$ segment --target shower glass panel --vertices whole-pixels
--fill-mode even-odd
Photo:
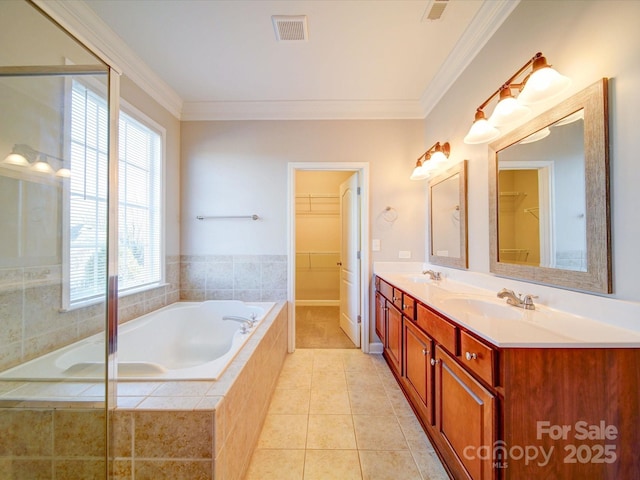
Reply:
[[[0,433],[0,479],[47,478],[107,478],[109,384],[107,376],[107,285],[109,157],[109,115],[96,115],[95,102],[109,103],[109,68],[29,2],[0,2],[0,198]],[[83,356],[71,352],[72,344],[84,340]]]

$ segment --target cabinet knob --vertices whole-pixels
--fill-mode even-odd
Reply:
[[[466,352],[465,354],[465,358],[470,361],[470,360],[474,360],[478,358],[477,354],[476,353]]]
[[[423,355],[426,356],[429,354],[429,350],[426,348],[425,347],[422,351]]]
[[[438,364],[439,362],[440,364],[440,360],[438,360],[434,358],[433,357],[430,361],[431,365],[434,366]]]

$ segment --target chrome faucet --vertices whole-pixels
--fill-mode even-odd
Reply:
[[[520,294],[516,294],[511,290],[504,288],[497,293],[497,298],[506,298],[507,304],[528,310],[535,310],[535,305],[533,299],[539,297],[532,295],[528,294],[523,296]]]
[[[427,275],[431,278],[431,280],[437,281],[441,280],[441,272],[432,270],[430,269],[431,270],[426,270],[422,271],[422,274]]]
[[[256,324],[255,315],[252,316],[252,318],[248,318],[240,316],[228,315],[230,316],[223,316],[222,319],[224,321],[234,321],[238,322],[242,324],[241,333],[245,334]]]

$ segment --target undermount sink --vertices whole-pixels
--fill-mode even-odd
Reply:
[[[442,306],[447,309],[461,313],[491,318],[509,320],[520,320],[523,316],[523,311],[515,307],[504,304],[488,299],[461,297],[450,297],[442,300]]]

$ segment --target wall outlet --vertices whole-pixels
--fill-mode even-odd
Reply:
[[[411,258],[411,251],[399,251],[398,256],[398,258],[403,259],[407,259]]]
[[[371,245],[372,251],[380,251],[381,246],[380,245],[380,239],[372,239],[372,247]]]

